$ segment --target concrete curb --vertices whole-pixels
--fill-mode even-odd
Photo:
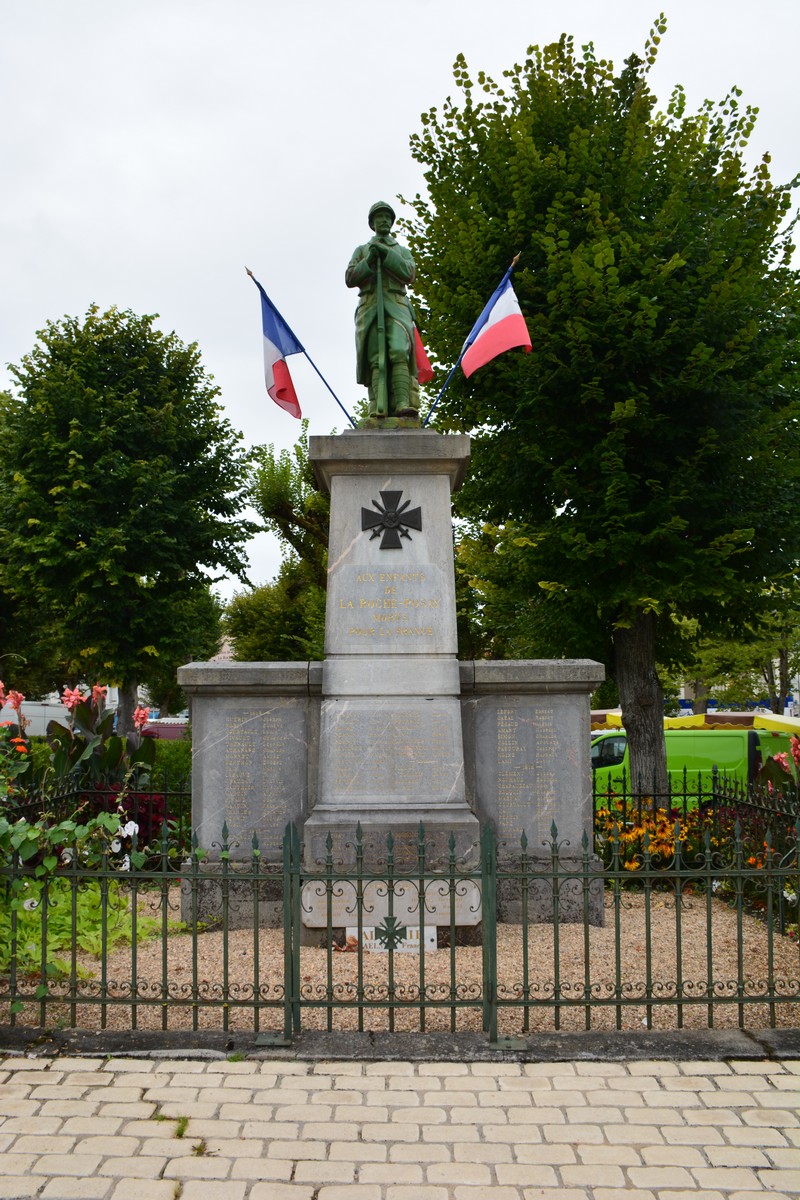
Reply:
[[[519,1039],[503,1039],[495,1046],[479,1033],[399,1033],[309,1032],[299,1035],[290,1046],[260,1046],[253,1032],[96,1032],[0,1026],[0,1049],[4,1054],[40,1057],[78,1056],[97,1057],[163,1057],[173,1059],[226,1059],[233,1054],[249,1059],[314,1061],[539,1062],[581,1061],[610,1062],[654,1060],[669,1061],[721,1061],[731,1059],[765,1060],[800,1059],[800,1029],[650,1031],[543,1033]]]

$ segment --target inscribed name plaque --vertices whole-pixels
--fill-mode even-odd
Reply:
[[[569,697],[543,695],[534,697],[508,695],[501,697],[482,697],[477,703],[475,717],[475,768],[477,787],[487,806],[495,815],[498,838],[517,848],[523,830],[528,840],[528,853],[545,854],[550,843],[552,822],[557,822],[559,843],[569,842],[569,853],[579,853],[583,830],[586,784],[581,767],[586,757],[579,740],[585,736],[580,713]]]
[[[203,706],[195,725],[194,742],[195,777],[202,781],[200,795],[195,797],[195,826],[200,845],[217,858],[222,824],[227,822],[230,842],[237,843],[233,858],[247,857],[252,851],[252,838],[255,833],[264,852],[274,851],[279,845],[287,821],[301,819],[305,812],[307,795],[307,726],[305,702],[284,699],[262,703],[218,698],[213,706]],[[196,770],[199,759],[203,770]]]
[[[381,697],[367,700],[359,698],[323,700],[321,719],[321,739],[327,750],[321,761],[321,790],[329,801],[344,803],[368,799],[373,808],[395,803],[400,799],[446,802],[463,797],[463,758],[459,706],[448,698],[425,700],[414,697],[395,699]]]

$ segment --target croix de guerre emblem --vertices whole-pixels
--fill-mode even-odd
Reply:
[[[403,548],[401,538],[412,540],[408,529],[421,530],[421,508],[409,509],[410,501],[399,504],[403,491],[380,491],[381,502],[371,501],[376,511],[362,507],[362,531],[372,530],[370,541],[382,535],[380,550]]]

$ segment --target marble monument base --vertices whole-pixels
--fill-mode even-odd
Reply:
[[[305,870],[316,870],[325,865],[330,834],[332,862],[336,870],[356,864],[356,830],[359,825],[362,831],[361,847],[365,872],[385,870],[388,860],[387,835],[392,834],[393,861],[396,870],[413,873],[418,867],[419,825],[424,828],[426,869],[441,871],[447,868],[451,851],[450,843],[452,838],[455,863],[462,869],[475,869],[479,862],[479,828],[477,820],[466,806],[430,805],[419,803],[399,811],[395,806],[374,804],[368,812],[358,808],[326,808],[320,805],[309,817],[303,830]]]

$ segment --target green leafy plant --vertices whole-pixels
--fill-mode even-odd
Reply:
[[[148,850],[137,843],[138,826],[120,808],[114,812],[101,812],[82,821],[80,815],[56,822],[48,814],[33,822],[0,814],[0,885],[6,893],[0,911],[0,970],[8,970],[13,958],[18,974],[40,973],[43,965],[48,975],[59,975],[67,968],[59,956],[75,948],[97,956],[132,937],[132,918],[125,879],[107,878],[114,870],[122,875],[145,864]],[[155,918],[137,915],[137,937],[145,938],[158,932],[160,925]]]
[[[132,924],[128,889],[113,879],[108,883],[105,898],[99,881],[73,880],[63,877],[24,880],[7,905],[0,909],[0,971],[7,972],[14,956],[18,976],[38,975],[42,968],[42,943],[43,909],[47,912],[45,967],[47,976],[55,978],[70,972],[69,959],[62,957],[71,953],[73,942],[73,918],[75,923],[75,949],[98,957],[131,940]],[[137,919],[137,939],[152,937],[160,931],[160,924],[156,918],[140,915]],[[103,916],[105,912],[105,932],[103,936]]]
[[[66,725],[54,720],[48,723],[47,736],[51,749],[51,765],[57,779],[78,771],[95,779],[115,777],[133,771],[139,776],[147,774],[155,759],[155,746],[152,740],[141,736],[149,715],[148,708],[137,707],[134,714],[135,731],[124,737],[114,733],[114,714],[105,709],[106,688],[95,683],[89,695],[78,688],[63,690],[62,701],[70,714]]]

